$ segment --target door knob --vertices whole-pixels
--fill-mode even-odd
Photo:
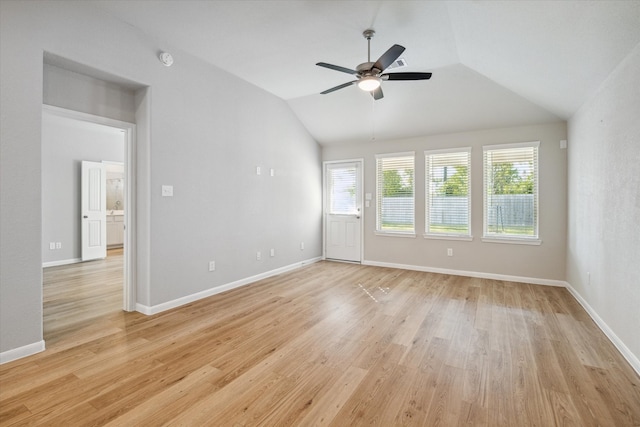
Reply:
[[[85,216],[82,217],[85,219],[87,219],[89,217],[85,215]]]

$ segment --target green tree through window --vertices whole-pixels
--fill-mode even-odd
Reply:
[[[438,191],[440,195],[453,196],[467,196],[468,192],[467,167],[465,166],[454,166],[455,172],[452,176],[446,178],[441,186]]]
[[[508,163],[501,163],[493,164],[492,177],[492,192],[497,195],[502,194],[533,194],[534,180],[532,169],[532,165],[527,168],[530,172],[525,176],[522,176],[513,163],[506,162]]]
[[[386,170],[383,172],[384,188],[384,197],[405,197],[413,195],[413,170],[407,169],[402,170],[402,177],[399,170],[394,169],[390,170]]]

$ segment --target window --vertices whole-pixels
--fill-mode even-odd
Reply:
[[[460,238],[471,238],[470,216],[471,201],[470,194],[470,148],[462,148],[464,149],[425,151],[425,199],[426,203],[425,210],[425,237]]]
[[[528,143],[496,145],[483,147],[484,169],[484,240],[503,240],[524,243],[540,244],[538,237],[538,152],[539,142]]]
[[[377,205],[377,231],[384,234],[391,233],[398,234],[415,235],[414,221],[414,152],[382,155],[376,155]]]
[[[351,215],[358,212],[357,199],[357,167],[355,164],[330,165],[327,169],[328,175],[328,209],[329,213],[333,215]]]

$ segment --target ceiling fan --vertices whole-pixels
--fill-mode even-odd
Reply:
[[[368,51],[367,62],[358,65],[355,70],[335,65],[322,62],[317,63],[316,65],[356,76],[357,80],[342,84],[321,92],[321,94],[326,94],[357,84],[360,89],[370,92],[375,100],[383,98],[383,93],[381,87],[382,81],[391,80],[427,80],[431,78],[432,73],[422,72],[412,72],[382,73],[406,50],[402,45],[395,44],[384,53],[375,63],[370,61],[370,46],[371,38],[376,34],[374,30],[368,29],[363,32],[363,36],[367,39],[368,45]]]

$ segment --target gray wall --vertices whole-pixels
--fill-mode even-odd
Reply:
[[[323,160],[364,158],[364,192],[373,194],[370,208],[364,208],[364,261],[491,274],[497,274],[530,278],[545,281],[565,280],[566,220],[566,150],[560,148],[560,140],[566,139],[566,126],[563,122],[552,124],[441,135],[391,141],[373,141],[363,144],[341,147],[324,147]],[[538,246],[490,243],[482,243],[483,213],[482,145],[525,142],[540,141],[539,156],[539,180],[540,188],[539,211],[539,234],[542,244]],[[425,202],[424,191],[424,150],[471,146],[472,241],[423,239]],[[375,154],[400,152],[415,151],[416,160],[415,165],[416,196],[415,201],[416,238],[380,236],[374,234],[376,221],[375,200]],[[447,257],[447,248],[453,248],[454,257]]]
[[[1,2],[0,9],[0,98],[1,129],[0,208],[0,353],[42,341],[42,152],[41,145],[43,89],[43,51],[122,78],[149,89],[134,92],[137,125],[138,215],[138,302],[149,307],[309,259],[321,256],[321,155],[319,147],[282,100],[166,44],[161,45],[135,29],[82,2]],[[156,56],[161,49],[171,51],[176,61],[170,69],[161,65]],[[266,252],[275,247],[277,257],[256,261],[256,251]],[[174,185],[174,198],[161,198],[162,184]],[[275,170],[275,176],[255,175],[255,166]],[[217,271],[207,272],[208,260],[216,260]],[[73,101],[74,105],[86,105],[85,101]],[[305,242],[305,251],[300,250],[300,241]]]
[[[638,370],[640,355],[640,46],[639,44],[608,78],[593,97],[571,118],[568,124],[569,138],[569,213],[567,271],[567,281],[607,325],[635,357]]]
[[[53,262],[77,260],[81,258],[80,210],[81,184],[81,162],[84,160],[100,162],[104,160],[122,162],[124,158],[124,136],[119,130],[89,123],[75,121],[45,113],[42,122],[42,260],[44,264]],[[62,248],[51,250],[48,242],[62,242]]]
[[[135,91],[115,83],[95,78],[47,63],[48,61],[65,63],[52,55],[45,55],[44,61],[43,88],[43,103],[67,109],[131,123],[136,121]]]

